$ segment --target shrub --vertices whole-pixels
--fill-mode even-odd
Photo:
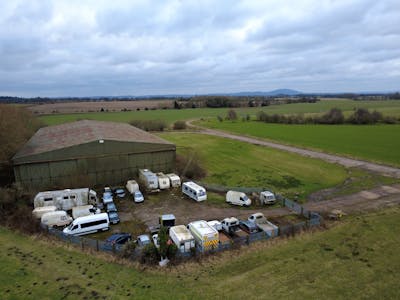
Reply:
[[[129,122],[130,124],[131,125],[139,128],[146,131],[164,131],[165,128],[167,128],[167,125],[165,121],[161,120],[133,120]]]
[[[233,121],[238,119],[238,117],[236,111],[232,109],[230,109],[227,113],[226,119],[229,120]]]
[[[134,256],[135,251],[136,247],[136,243],[133,241],[129,241],[123,246],[122,251],[118,254],[123,258],[131,258],[131,260]]]
[[[182,121],[176,121],[173,125],[173,129],[176,130],[181,130],[186,129],[186,122]]]
[[[187,178],[192,179],[198,179],[202,178],[206,176],[206,171],[201,165],[199,158],[194,154],[190,157],[191,158],[179,155],[176,156],[176,167],[178,174]]]
[[[217,118],[219,122],[222,122],[223,120],[223,118],[219,115],[218,114]]]
[[[350,115],[347,121],[350,123],[355,124],[372,124],[373,122],[373,117],[371,113],[366,109],[362,108],[357,108],[352,115]]]
[[[158,251],[154,243],[149,243],[151,244],[148,244],[143,248],[140,260],[142,264],[156,264],[159,262],[160,258]]]
[[[345,119],[343,114],[341,110],[337,108],[333,108],[328,112],[326,113],[318,119],[319,123],[326,124],[343,124]]]

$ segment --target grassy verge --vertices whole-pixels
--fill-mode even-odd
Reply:
[[[75,249],[39,239],[21,235],[0,227],[0,276],[1,284],[0,299],[75,299],[79,298],[120,299],[124,298],[147,299],[264,299],[268,298],[281,299],[355,299],[366,298],[395,299],[400,297],[398,286],[398,275],[400,271],[400,257],[397,252],[400,247],[400,238],[398,234],[400,227],[400,208],[397,207],[365,215],[349,217],[340,224],[327,231],[303,234],[292,239],[258,243],[240,250],[213,256],[201,263],[193,262],[164,270],[152,270],[115,263],[111,257],[84,254]]]
[[[208,127],[250,136],[271,140],[302,147],[307,148],[373,161],[400,166],[400,130],[400,125],[298,125],[276,124],[268,124],[254,121],[248,122],[219,122],[215,119],[211,119],[200,122],[200,125]]]

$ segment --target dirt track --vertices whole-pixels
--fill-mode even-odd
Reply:
[[[217,130],[209,129],[192,125],[190,120],[186,123],[192,128],[201,129],[195,133],[205,134],[215,136],[241,141],[256,145],[273,148],[290,152],[309,157],[320,159],[328,162],[335,163],[348,167],[357,167],[392,177],[400,178],[400,169],[379,164],[344,157],[300,148],[267,141],[251,137],[236,135]]]

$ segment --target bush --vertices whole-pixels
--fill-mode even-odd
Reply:
[[[238,117],[236,111],[232,109],[230,109],[227,113],[226,119],[229,120],[233,121],[238,119]]]
[[[352,115],[350,115],[347,121],[350,123],[355,124],[371,124],[375,122],[376,122],[376,120],[377,116],[372,114],[366,109],[362,108],[357,108]]]
[[[133,120],[128,123],[133,126],[134,126],[146,131],[164,131],[165,128],[167,128],[167,125],[165,121],[159,120]]]
[[[186,129],[186,122],[182,121],[176,121],[173,125],[173,129],[176,130],[181,130]]]
[[[179,155],[176,156],[176,165],[177,173],[181,176],[183,176],[190,179],[198,179],[202,178],[206,176],[206,171],[205,169],[201,167],[201,164],[199,158],[195,155],[193,154],[190,158],[188,157],[183,156]]]
[[[219,122],[222,122],[223,120],[223,118],[219,115],[218,114],[217,118]]]
[[[318,119],[319,123],[326,124],[343,124],[345,119],[343,114],[341,110],[337,108],[333,108],[328,112],[323,115],[323,116]]]
[[[158,251],[155,245],[151,241],[151,243],[145,246],[142,251],[141,260],[140,258],[141,263],[146,264],[156,264],[159,262],[160,258]]]
[[[123,246],[122,251],[118,254],[123,258],[128,258],[132,259],[134,256],[135,251],[136,247],[136,243],[133,241],[129,241]]]

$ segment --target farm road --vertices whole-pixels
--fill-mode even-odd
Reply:
[[[187,121],[187,125],[192,128],[198,129],[197,133],[198,133],[232,139],[252,144],[286,151],[309,157],[320,159],[328,162],[335,163],[348,167],[357,167],[388,176],[396,178],[400,178],[400,169],[398,168],[387,166],[370,162],[354,159],[344,157],[301,148],[280,144],[279,143],[262,140],[256,138],[232,134],[218,130],[210,129],[191,124],[191,122],[195,120],[191,120]]]

